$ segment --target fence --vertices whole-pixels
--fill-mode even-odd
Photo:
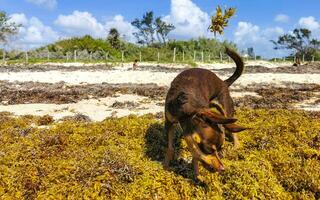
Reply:
[[[113,54],[101,50],[93,52],[89,52],[88,50],[75,50],[71,52],[64,52],[36,51],[14,51],[8,52],[2,51],[0,58],[3,62],[9,61],[16,62],[27,62],[25,63],[34,62],[93,62],[131,62],[135,60],[142,62],[174,62],[200,62],[204,63],[217,62],[231,62],[231,59],[224,52],[214,53],[205,50],[201,51],[179,51],[175,48],[171,51],[159,51],[147,52],[138,51],[134,52],[122,51],[113,52]],[[285,61],[296,62],[296,57],[286,57],[282,58],[275,58],[268,61],[277,61],[275,62]],[[314,62],[318,60],[313,56],[307,59],[306,60],[304,55],[301,60],[303,62]],[[253,60],[262,60],[256,56],[246,57],[242,58],[246,61]]]

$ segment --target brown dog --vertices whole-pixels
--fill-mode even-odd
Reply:
[[[234,105],[228,89],[231,84],[242,74],[244,68],[244,64],[240,56],[235,52],[226,47],[226,53],[233,59],[237,66],[235,72],[231,77],[224,81],[219,78],[212,72],[208,70],[199,68],[186,70],[179,74],[173,81],[167,95],[165,105],[165,131],[168,136],[168,146],[164,163],[165,167],[168,167],[174,155],[173,143],[174,131],[174,124],[179,123],[183,131],[183,135],[193,156],[193,162],[195,175],[197,178],[199,173],[198,166],[199,160],[219,172],[223,171],[224,167],[220,159],[218,152],[220,151],[225,139],[225,129],[228,136],[233,139],[236,148],[239,144],[238,138],[235,133],[245,129],[235,124],[236,119],[232,118],[234,114]],[[217,112],[213,111],[210,107],[215,107]],[[213,103],[214,100],[218,103]]]

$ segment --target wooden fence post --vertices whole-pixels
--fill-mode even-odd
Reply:
[[[160,52],[158,50],[157,55],[157,60],[159,64],[160,61]]]
[[[315,56],[312,56],[312,62],[316,61],[315,60]]]
[[[176,48],[174,48],[173,55],[173,62],[176,62]]]
[[[139,61],[142,62],[142,54],[140,50],[139,55]]]
[[[201,55],[201,60],[203,64],[204,61],[204,52],[202,50]]]
[[[74,50],[74,62],[78,61],[77,60],[77,50]]]
[[[183,56],[182,54],[183,57],[182,59],[184,63],[185,59],[185,52],[183,50]]]
[[[193,61],[195,62],[196,60],[196,51],[194,51]]]
[[[122,54],[121,61],[124,62],[124,51],[122,51]]]
[[[48,50],[47,55],[47,60],[49,63],[50,59],[50,52]]]
[[[222,53],[220,51],[220,62],[224,61],[223,60]]]
[[[28,52],[26,50],[25,55],[25,59],[26,63],[28,63],[29,57],[28,56]]]

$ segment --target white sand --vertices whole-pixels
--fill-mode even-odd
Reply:
[[[156,105],[157,102],[153,102],[146,97],[135,95],[120,95],[117,97],[110,97],[97,99],[83,100],[77,103],[69,104],[32,104],[4,105],[0,105],[0,112],[10,112],[16,115],[36,115],[40,116],[47,115],[51,115],[56,120],[60,119],[67,116],[73,116],[79,113],[89,116],[91,120],[96,121],[101,121],[108,117],[121,117],[126,116],[132,114],[138,115],[142,115],[150,113],[154,114],[163,111],[163,106]],[[113,108],[112,105],[116,102],[121,102],[123,103],[128,101],[140,104],[134,108]]]
[[[258,73],[254,74],[243,74],[235,83],[235,85],[238,85],[245,86],[249,84],[262,83],[267,84],[271,84],[271,86],[273,86],[286,87],[288,82],[297,83],[318,84],[320,84],[320,74],[297,74],[277,73],[276,74],[270,73]]]
[[[25,82],[29,81],[47,83],[55,83],[63,81],[69,84],[76,84],[87,83],[91,84],[98,83],[139,83],[143,84],[148,83],[156,83],[160,85],[166,85],[178,74],[174,73],[157,72],[143,71],[137,71],[115,70],[109,70],[107,71],[78,71],[66,72],[58,71],[36,72],[18,72],[0,73],[0,80],[6,80],[11,82],[16,81]]]
[[[117,68],[123,68],[127,69],[132,67],[133,62],[121,63],[114,63],[106,62],[90,63],[76,62],[60,63],[46,62],[48,63],[36,64],[34,65],[48,65],[52,66],[71,67],[76,67],[93,66],[97,66],[106,64],[110,66],[118,65],[117,66]],[[285,66],[289,66],[293,64],[294,63],[289,61],[285,62],[272,62],[263,60],[259,60],[253,61],[255,60],[246,61],[245,59],[245,65],[258,66],[263,66],[269,68],[273,68]],[[215,69],[230,68],[235,67],[235,63],[231,60],[231,62],[225,62],[227,61],[220,62],[204,63],[200,62],[196,62],[197,66],[202,68]],[[138,62],[139,66],[156,66],[161,65],[162,67],[173,68],[185,68],[190,67],[190,66],[186,64],[176,63],[160,63],[160,64],[156,62]]]
[[[141,115],[149,113],[155,113],[163,111],[163,106],[155,105],[160,102],[153,102],[149,98],[136,95],[119,95],[121,96],[97,99],[83,100],[77,103],[57,105],[55,104],[33,104],[7,105],[0,105],[0,112],[5,111],[11,112],[17,115],[25,115],[29,114],[34,115],[51,115],[57,120],[67,116],[72,116],[79,113],[89,116],[93,121],[100,121],[108,117],[122,117],[132,114]],[[74,85],[86,83],[92,84],[107,83],[113,84],[130,83],[143,84],[150,83],[154,83],[160,86],[169,86],[171,82],[176,76],[178,72],[164,72],[138,71],[128,70],[132,64],[125,64],[125,66],[112,68],[114,70],[86,71],[79,70],[77,71],[67,71],[27,72],[29,71],[17,72],[0,72],[0,80],[25,82],[29,81],[47,83],[57,83],[63,81],[70,85]],[[257,73],[253,74],[243,74],[232,87],[238,87],[245,86],[249,84],[257,84],[261,83],[279,87],[286,87],[288,82],[299,83],[311,83],[320,84],[320,74],[294,74],[278,73],[274,74],[270,73]],[[307,101],[296,104],[296,108],[307,110],[316,110],[320,111],[320,105],[313,104],[316,99],[312,99]],[[113,108],[112,105],[116,102],[125,102],[128,101],[140,104],[133,108]],[[255,92],[232,92],[231,97],[238,98],[248,95],[259,97]],[[214,65],[217,68],[235,67],[233,63],[218,63]],[[64,67],[73,66],[84,66],[83,63],[64,63]],[[167,64],[168,67],[186,67],[183,65]],[[204,65],[203,67],[213,69],[213,65]],[[232,74],[219,77],[223,79],[227,78]],[[270,64],[268,67],[276,67]],[[266,66],[263,62],[261,65]]]
[[[247,96],[251,96],[259,98],[262,97],[255,92],[244,92],[246,91],[242,92],[238,92],[232,91],[230,95],[231,95],[232,98],[241,98]]]
[[[68,116],[73,116],[79,113],[90,117],[91,120],[96,121],[101,121],[108,117],[122,117],[127,116],[131,114],[139,115],[150,114],[148,113],[155,114],[164,110],[164,106],[157,105],[157,103],[165,103],[160,101],[158,102],[153,101],[149,98],[137,95],[120,94],[116,97],[111,97],[95,99],[83,100],[76,103],[70,104],[29,104],[7,105],[0,105],[0,112],[10,112],[16,115],[36,115],[40,116],[47,115],[53,116],[55,120],[63,119],[61,118]],[[319,98],[312,98],[312,99],[305,101],[295,105],[296,108],[299,109],[313,111],[320,111],[320,105],[314,105],[314,102]],[[240,98],[248,95],[251,96],[260,97],[257,93],[251,92],[231,92],[231,96],[234,98]],[[129,101],[138,105],[133,108],[125,107],[117,108],[111,107],[115,102],[119,102],[124,103]]]
[[[47,115],[53,116],[54,119],[57,120],[61,119],[67,116],[73,116],[79,113],[88,116],[91,120],[96,121],[101,121],[108,117],[122,117],[127,116],[132,114],[137,115],[151,114],[155,114],[164,110],[164,106],[157,105],[157,103],[165,103],[160,101],[156,102],[146,97],[135,95],[122,94],[115,97],[111,97],[95,99],[83,100],[79,102],[71,104],[29,104],[7,105],[0,105],[0,112],[10,112],[16,115],[36,115],[40,116]],[[306,101],[299,103],[294,106],[295,108],[304,110],[313,111],[320,111],[320,105],[315,105],[314,103],[318,98],[313,98]],[[234,98],[240,98],[248,95],[251,96],[260,97],[257,93],[251,92],[231,92],[231,96]],[[124,103],[129,101],[134,103],[138,105],[133,108],[124,107],[118,108],[111,107],[115,102],[119,102]]]
[[[314,104],[315,100],[319,99],[317,98],[312,98],[312,99],[305,101],[302,102],[294,105],[295,108],[298,109],[309,111],[320,111],[320,104]]]
[[[295,108],[309,111],[320,111],[320,104],[316,104],[315,102],[320,99],[320,92],[316,92],[314,93],[315,97],[313,97],[304,101],[301,102],[294,105]]]
[[[21,82],[25,82],[29,81],[45,83],[57,83],[63,81],[70,85],[74,85],[86,83],[91,84],[108,83],[113,84],[120,83],[135,83],[139,84],[154,83],[160,86],[168,86],[178,73],[174,72],[160,72],[124,70],[114,69],[116,70],[98,71],[80,71],[65,72],[59,71],[37,72],[0,72],[0,80],[5,80],[11,82],[17,81]],[[297,74],[275,73],[277,74],[269,73],[256,73],[254,74],[244,74],[236,81],[236,85],[245,86],[249,84],[262,83],[283,86],[284,82],[305,83],[311,83],[320,84],[320,74]],[[231,75],[221,77],[219,78],[226,79]]]

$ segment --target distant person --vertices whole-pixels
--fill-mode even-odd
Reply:
[[[135,59],[133,65],[133,69],[136,69],[138,66],[138,61],[139,60]]]
[[[301,64],[301,62],[300,57],[296,57],[296,60],[294,64],[292,65],[295,66],[300,66]]]

